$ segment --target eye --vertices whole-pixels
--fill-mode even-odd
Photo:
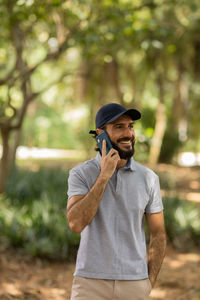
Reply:
[[[117,129],[121,129],[123,126],[120,124],[118,124],[114,127]]]

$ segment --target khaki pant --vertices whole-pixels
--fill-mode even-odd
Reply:
[[[149,279],[131,281],[129,280],[112,280],[92,279],[75,276],[73,282],[72,289],[71,300],[147,300],[152,288]]]

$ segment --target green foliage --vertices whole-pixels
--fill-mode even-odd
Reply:
[[[188,201],[177,198],[173,198],[165,197],[163,203],[164,201],[164,211],[166,231],[169,242],[173,244],[177,248],[181,250],[187,250],[195,246],[200,246],[200,210],[199,206],[195,205],[195,204]]]
[[[8,181],[6,194],[0,198],[0,229],[1,233],[0,242],[4,242],[9,246],[22,248],[31,255],[38,256],[43,256],[49,258],[69,258],[74,257],[74,251],[77,247],[79,243],[79,235],[72,233],[69,228],[65,217],[67,183],[68,172],[65,172],[60,169],[52,169],[42,168],[36,172],[16,169],[12,171]],[[165,224],[168,241],[181,250],[186,250],[195,246],[200,246],[200,211],[199,206],[187,201],[176,198],[165,197],[163,201],[164,205]],[[164,176],[161,180],[161,185],[166,189],[174,187],[174,182],[170,176]]]
[[[67,172],[64,172],[60,169],[42,169],[37,172],[13,170],[8,181],[6,196],[0,198],[1,209],[0,214],[0,221],[1,239],[6,240],[8,246],[20,247],[29,253],[36,256],[44,256],[50,258],[68,258],[73,256],[73,249],[79,244],[79,235],[72,233],[68,226],[65,213],[67,198]]]
[[[149,108],[145,107],[142,111],[142,118],[140,123],[136,123],[135,128],[136,126],[136,142],[134,158],[138,161],[145,162],[149,161],[148,160],[149,153],[151,142],[152,137],[154,132],[155,118],[155,111],[152,109],[148,107]]]
[[[168,125],[173,114],[177,115],[176,123],[182,121],[173,106],[179,73],[185,76],[188,93],[182,102],[183,110],[183,118],[187,120],[188,134],[192,139],[199,140],[199,117],[196,113],[199,109],[199,39],[199,13],[197,0],[185,1],[168,1],[164,0],[156,1],[117,1],[111,0],[99,1],[95,0],[71,1],[54,0],[46,2],[22,0],[18,1],[1,1],[0,18],[1,16],[0,33],[1,40],[0,51],[0,124],[8,121],[15,127],[21,114],[23,100],[28,103],[27,118],[23,124],[22,143],[29,146],[64,148],[88,147],[85,137],[87,133],[80,128],[91,124],[90,115],[86,116],[87,121],[80,125],[78,129],[70,125],[76,121],[76,117],[68,122],[64,119],[66,113],[84,104],[89,110],[94,111],[102,104],[113,99],[128,106],[137,106],[143,111],[142,128],[142,133],[145,137],[144,141],[145,145],[141,147],[140,155],[141,159],[147,160],[152,137],[148,135],[148,129],[154,130],[155,124],[156,109],[160,99],[158,79],[162,76],[164,99],[167,113]],[[182,145],[178,140],[178,125],[165,134],[161,160],[169,161],[174,154]],[[188,141],[191,149],[197,151],[199,145]],[[37,98],[37,105],[31,110],[31,102]],[[183,89],[179,94],[185,94]],[[22,89],[26,87],[27,91]]]
[[[8,181],[6,191],[6,196],[10,199],[13,205],[19,204],[21,205],[26,203],[35,200],[39,201],[43,196],[47,198],[53,203],[59,202],[62,206],[66,205],[67,180],[68,173],[63,171],[59,168],[57,169],[45,168],[41,168],[36,172],[28,170],[23,170],[16,168],[11,171]]]
[[[82,145],[80,139],[75,137],[75,132],[77,135],[80,130],[80,135],[82,135],[85,126],[75,126],[76,124],[66,120],[64,120],[63,113],[65,110],[65,105],[60,104],[55,107],[51,107],[46,105],[41,105],[40,109],[36,111],[35,116],[30,116],[24,120],[24,129],[22,137],[22,144],[31,147],[33,146],[33,140],[35,147],[44,148],[69,149],[80,149]]]

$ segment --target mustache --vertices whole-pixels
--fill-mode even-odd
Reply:
[[[133,138],[125,137],[123,138],[121,138],[117,140],[118,143],[124,141],[128,141],[135,142],[134,138],[132,137]]]

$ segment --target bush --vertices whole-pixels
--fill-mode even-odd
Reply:
[[[53,169],[55,168],[40,168],[39,171],[35,172],[27,170],[23,170],[16,168],[10,172],[6,189],[6,196],[10,199],[12,204],[15,205],[25,203],[35,200],[38,201],[45,196],[52,202],[56,202],[60,205],[65,206],[67,197],[67,185],[68,171],[64,172],[61,168]]]
[[[165,223],[166,231],[168,239],[175,247],[181,250],[186,250],[189,248],[196,246],[200,246],[200,213],[199,206],[195,205],[195,204],[188,201],[177,198],[165,198],[163,199],[165,210],[164,208]]]
[[[67,191],[67,178],[68,174],[59,169],[42,169],[37,172],[24,171],[16,169],[11,174],[8,182],[6,195],[0,198],[1,209],[0,212],[0,225],[2,234],[1,239],[6,239],[8,246],[11,246],[23,248],[32,255],[43,256],[50,258],[58,258],[69,257],[73,254],[71,252],[79,243],[79,235],[72,233],[69,228],[67,223],[65,214],[67,199],[66,193]]]
[[[0,198],[0,204],[1,208],[0,213],[0,242],[6,242],[8,246],[22,248],[27,252],[35,256],[41,256],[49,258],[74,258],[79,242],[79,235],[71,232],[66,221],[65,212],[67,200],[67,182],[68,172],[65,172],[60,169],[41,169],[37,172],[15,169],[11,174],[8,182],[6,194]],[[200,246],[200,211],[198,206],[190,202],[176,198],[167,197],[163,199],[166,230],[168,241],[178,248],[184,250],[194,246]],[[167,180],[166,185],[172,185],[171,180]]]

